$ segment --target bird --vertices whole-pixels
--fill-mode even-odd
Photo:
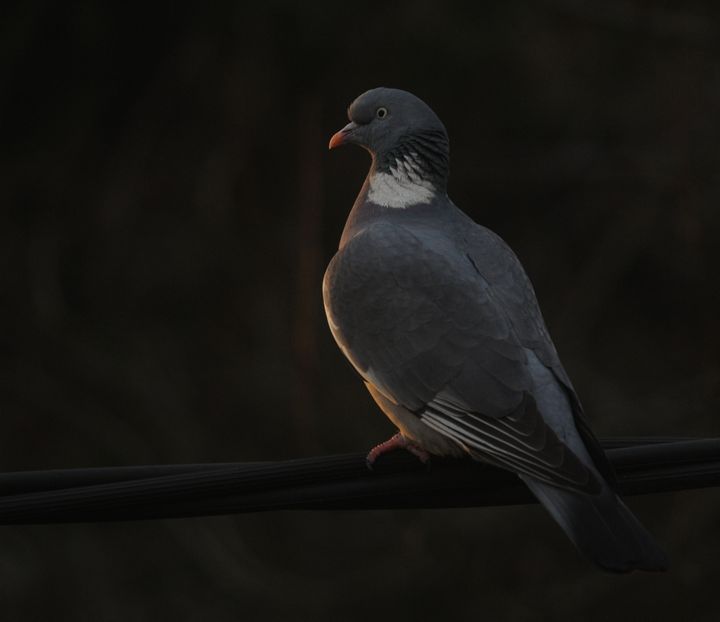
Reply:
[[[605,571],[622,573],[634,570],[658,571],[667,569],[667,556],[617,494],[613,469],[589,426],[579,400],[549,334],[532,285],[517,256],[497,234],[473,221],[448,198],[449,140],[445,126],[432,109],[418,97],[401,89],[378,87],[359,95],[347,109],[349,122],[329,139],[330,150],[350,143],[366,149],[371,157],[370,169],[345,223],[337,251],[330,261],[323,278],[323,301],[329,328],[341,351],[358,373],[376,404],[398,429],[397,435],[371,449],[367,459],[369,466],[382,454],[404,447],[426,463],[431,456],[470,457],[517,474],[583,555]]]

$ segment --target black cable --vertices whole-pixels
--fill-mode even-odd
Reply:
[[[317,457],[276,462],[163,465],[25,472],[0,474],[0,524],[29,524],[170,518],[291,509],[338,510],[409,508],[471,507],[535,502],[527,488],[511,473],[469,460],[434,459],[429,469],[405,452],[399,451],[382,457],[371,472],[367,467],[364,454]],[[642,438],[604,441],[608,455],[617,472],[620,491],[626,495],[652,493],[720,485],[720,439],[664,439]]]

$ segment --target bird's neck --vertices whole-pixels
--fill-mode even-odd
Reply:
[[[449,149],[446,135],[441,132],[428,132],[407,137],[390,150],[374,155],[367,182],[367,200],[382,207],[403,209],[430,203],[439,194],[444,195],[446,191],[449,165]]]
[[[430,203],[437,195],[438,189],[432,181],[422,176],[409,160],[400,159],[385,169],[379,167],[374,163],[369,172],[367,180],[367,193],[365,199],[370,202],[383,208],[404,209]]]
[[[340,248],[367,224],[378,218],[387,218],[388,210],[398,216],[404,214],[408,217],[419,216],[428,210],[442,209],[447,203],[447,182],[449,171],[449,149],[447,137],[444,132],[429,132],[406,138],[391,150],[372,155],[373,160],[368,174],[347,220],[340,244]]]
[[[340,248],[371,223],[389,218],[398,219],[402,222],[417,221],[431,216],[436,217],[438,210],[445,211],[448,205],[452,205],[447,196],[445,180],[434,179],[414,171],[408,171],[408,167],[401,164],[385,170],[378,165],[378,159],[374,156],[371,168],[349,215],[340,242]]]

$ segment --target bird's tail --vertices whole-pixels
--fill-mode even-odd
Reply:
[[[594,495],[558,488],[521,474],[521,478],[581,552],[603,569],[612,572],[628,572],[635,569],[650,571],[661,571],[667,568],[667,557],[643,526],[610,487],[606,483],[601,493]]]

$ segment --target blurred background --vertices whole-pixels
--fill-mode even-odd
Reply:
[[[527,267],[557,346],[598,436],[641,435],[720,436],[720,287],[720,11],[710,0],[676,3],[611,0],[473,3],[396,2],[376,5],[329,2],[218,3],[187,11],[163,2],[137,10],[34,0],[0,8],[0,470],[186,462],[264,460],[365,450],[394,432],[333,343],[323,315],[320,283],[370,159],[359,148],[327,153],[328,137],[346,123],[345,108],[356,95],[378,85],[406,88],[426,100],[446,123],[452,144],[450,195],[461,208],[508,240]],[[439,511],[293,513],[138,523],[0,528],[0,609],[5,620],[413,620],[475,617],[490,620],[716,620],[720,559],[720,490],[708,490],[630,499],[629,504],[671,555],[672,571],[664,575],[605,576],[582,559],[540,507]]]

